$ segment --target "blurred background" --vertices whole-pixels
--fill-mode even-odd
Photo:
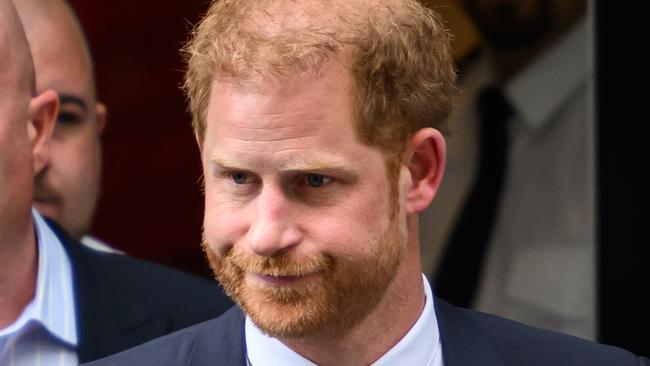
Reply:
[[[211,276],[200,247],[203,204],[200,188],[200,162],[183,96],[179,88],[184,67],[178,51],[187,39],[190,29],[208,5],[207,1],[190,0],[163,2],[150,0],[97,2],[69,0],[85,29],[94,59],[99,99],[108,105],[108,122],[103,139],[104,163],[101,194],[92,234],[130,255],[163,263],[203,276]],[[629,74],[630,60],[640,60],[630,55],[627,38],[614,33],[614,24],[629,17],[629,11],[599,1],[589,3],[589,30],[596,39],[594,51],[596,74],[591,107],[598,118],[592,135],[596,142],[594,187],[598,204],[596,238],[598,270],[598,340],[648,355],[650,350],[648,337],[643,336],[650,325],[649,315],[650,303],[646,298],[649,251],[645,231],[648,178],[639,173],[647,165],[648,145],[644,138],[647,123],[639,123],[638,109],[642,104],[624,83],[621,74]],[[441,13],[454,36],[453,47],[455,60],[463,60],[481,42],[476,29],[457,3],[451,0],[431,0],[425,2]],[[617,27],[617,31],[627,35],[626,28]]]
[[[189,31],[207,5],[204,1],[174,1],[170,2],[117,0],[109,2],[95,2],[72,0],[71,4],[78,13],[86,32],[94,59],[99,98],[108,105],[108,122],[104,137],[104,166],[101,195],[92,234],[131,255],[164,263],[205,276],[210,276],[200,248],[203,204],[198,182],[200,175],[200,161],[182,94],[179,88],[182,78],[182,62],[178,50],[186,40]]]

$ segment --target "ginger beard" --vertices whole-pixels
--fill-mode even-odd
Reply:
[[[398,210],[392,210],[387,227],[366,246],[367,250],[358,256],[338,255],[322,252],[308,257],[296,258],[289,254],[276,257],[266,257],[238,252],[236,247],[231,248],[224,257],[219,257],[210,247],[204,236],[203,247],[216,279],[220,282],[228,295],[236,301],[243,310],[262,331],[272,337],[288,339],[307,339],[324,340],[343,336],[362,321],[379,303],[395,275],[405,253],[406,237],[400,225]],[[276,276],[298,276],[302,274],[311,274],[296,285],[270,285],[252,277],[251,273]]]

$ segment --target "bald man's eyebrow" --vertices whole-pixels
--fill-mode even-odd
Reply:
[[[60,92],[59,97],[60,104],[74,104],[80,107],[85,112],[87,111],[88,107],[85,101],[81,98],[74,95],[73,95],[61,93]]]

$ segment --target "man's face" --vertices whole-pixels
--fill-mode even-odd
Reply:
[[[34,203],[39,211],[59,222],[73,237],[79,238],[89,231],[97,200],[101,168],[100,135],[103,129],[105,114],[104,107],[96,103],[90,60],[78,30],[74,28],[68,15],[41,21],[29,29],[28,36],[32,50],[36,72],[38,90],[55,89],[60,95],[60,111],[54,133],[50,145],[50,163],[37,175],[34,198]]]
[[[391,197],[383,154],[359,142],[353,129],[349,76],[337,62],[331,62],[318,72],[311,71],[292,81],[280,82],[261,82],[255,85],[214,82],[208,110],[206,135],[201,149],[205,180],[204,246],[217,278],[262,331],[279,338],[311,338],[340,336],[364,318],[380,301],[397,270],[405,251],[405,224],[403,212],[390,216],[390,202],[400,197]]]

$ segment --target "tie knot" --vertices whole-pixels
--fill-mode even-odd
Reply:
[[[483,119],[486,119],[494,123],[499,123],[495,121],[503,123],[511,117],[514,111],[510,103],[504,93],[501,87],[495,86],[490,86],[483,88],[478,97],[478,110]]]

